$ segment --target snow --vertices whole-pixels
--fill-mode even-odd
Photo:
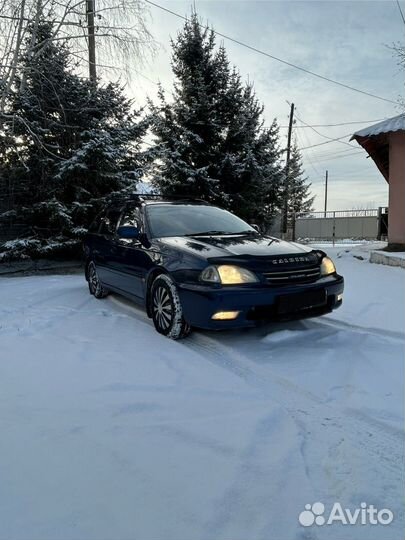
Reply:
[[[405,260],[405,252],[389,252],[385,251],[381,253],[386,257]]]
[[[382,133],[386,133],[405,130],[405,114],[401,112],[401,114],[391,118],[389,118],[380,122],[367,127],[360,130],[355,133],[350,140],[356,139],[358,137],[369,137],[378,135]]]
[[[376,265],[354,256],[366,255],[368,247],[338,247],[327,249],[347,281],[343,308],[321,318],[224,333],[196,332],[185,341],[175,342],[158,335],[142,310],[115,295],[99,301],[88,295],[85,280],[80,275],[9,278],[0,279],[0,402],[0,540],[294,540],[398,540],[403,538],[403,467],[405,283],[403,269]],[[391,525],[301,527],[297,519],[305,504],[321,500],[329,509],[335,500],[354,510],[362,502],[393,510],[395,517]]]
[[[382,332],[403,335],[405,331],[405,311],[404,302],[405,282],[403,268],[387,268],[382,265],[373,265],[368,262],[370,253],[375,248],[375,244],[355,246],[351,249],[338,247],[328,248],[327,252],[335,262],[338,272],[343,274],[346,278],[345,282],[344,307],[322,320],[331,318],[338,321],[363,328],[370,328]]]
[[[146,181],[139,181],[137,184],[136,188],[136,192],[142,194],[149,194],[154,192],[153,187],[150,182]]]

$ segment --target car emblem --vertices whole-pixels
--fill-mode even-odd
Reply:
[[[286,264],[296,262],[310,262],[311,260],[309,257],[305,256],[296,256],[298,257],[293,257],[281,258],[272,260],[272,264],[276,265],[279,264]]]

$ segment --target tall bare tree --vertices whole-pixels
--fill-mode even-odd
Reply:
[[[54,23],[54,32],[50,42],[58,41],[71,41],[71,50],[85,74],[89,64],[91,77],[111,75],[110,71],[130,79],[131,69],[136,63],[141,64],[149,53],[154,50],[155,43],[147,27],[148,8],[141,0],[67,0],[63,2],[59,0],[0,0],[0,112],[4,112],[6,99],[18,76],[22,89],[25,84],[25,73],[17,74],[18,60],[21,56],[23,47],[29,48],[23,52],[30,57],[44,53],[44,48],[34,44],[39,20],[48,20]],[[28,46],[25,37],[29,28],[32,38]]]

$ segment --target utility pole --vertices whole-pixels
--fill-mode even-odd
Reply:
[[[97,79],[96,62],[96,55],[95,32],[94,18],[95,10],[95,0],[86,0],[86,14],[88,34],[88,44],[89,66],[89,75],[90,81],[95,83]]]
[[[328,170],[326,170],[325,183],[325,195],[324,214],[325,219],[327,215],[328,191]]]
[[[294,113],[294,103],[291,104],[289,121],[288,136],[287,146],[286,167],[285,181],[284,192],[284,201],[283,216],[282,231],[285,235],[287,233],[288,225],[288,212],[289,190],[289,172],[291,149],[291,142],[292,132]]]

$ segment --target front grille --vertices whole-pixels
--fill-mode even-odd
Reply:
[[[317,264],[309,267],[298,269],[290,270],[292,269],[287,270],[266,272],[262,272],[267,282],[272,285],[281,285],[295,283],[306,283],[315,282],[320,276],[320,266]]]

